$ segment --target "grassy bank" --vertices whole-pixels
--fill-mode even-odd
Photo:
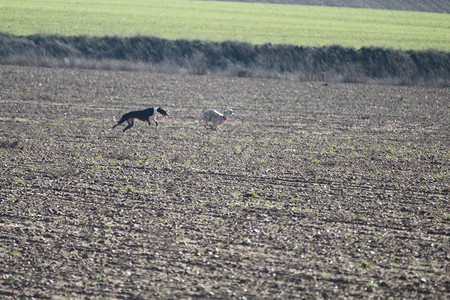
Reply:
[[[338,46],[320,47],[302,47],[286,45],[254,45],[236,42],[205,42],[197,40],[169,40],[153,37],[106,37],[34,35],[24,37],[2,34],[0,38],[0,63],[7,64],[111,69],[127,69],[179,73],[188,73],[200,75],[209,74],[218,74],[230,76],[289,78],[304,80],[314,80],[340,82],[357,82],[364,83],[373,81],[394,84],[413,85],[418,84],[440,86],[449,86],[450,70],[450,53],[436,50],[417,51],[411,50],[407,51],[369,47],[357,49]]]
[[[0,32],[18,35],[45,34],[58,34],[68,36],[88,35],[93,36],[119,36],[126,37],[139,35],[154,36],[170,39],[195,39],[219,42],[226,40],[232,40],[257,44],[287,44],[317,47],[337,44],[358,49],[362,47],[383,47],[399,49],[438,49],[450,52],[450,15],[444,14],[335,7],[326,7],[251,3],[173,0],[164,1],[152,0],[138,0],[131,3],[124,0],[101,0],[93,2],[89,0],[67,1],[62,0],[48,1],[40,0],[36,1],[28,0],[18,1],[4,0],[0,5]]]

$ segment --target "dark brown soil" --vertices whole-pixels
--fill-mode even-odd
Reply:
[[[368,85],[334,84],[238,78],[0,66],[0,298],[106,298],[255,298],[259,299],[290,298],[342,299],[347,298],[421,298],[444,299],[450,293],[449,258],[450,207],[449,202],[449,89]],[[124,134],[120,128],[110,129],[124,112],[160,105],[172,115],[168,118],[159,117],[159,130],[140,122]],[[238,112],[217,133],[205,130],[199,121],[202,110],[210,108],[221,110],[232,108]]]

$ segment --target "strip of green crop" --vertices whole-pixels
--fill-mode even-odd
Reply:
[[[450,52],[450,14],[364,9],[268,4],[185,0],[41,0],[0,0],[0,32],[22,35],[37,34],[85,35],[96,36],[112,35],[123,36],[148,35],[171,39],[195,39],[215,41],[231,40],[248,42],[254,44],[288,44],[310,46],[338,45],[357,48],[364,46],[375,46],[402,49],[426,49],[433,48]]]

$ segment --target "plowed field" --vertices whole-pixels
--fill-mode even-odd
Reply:
[[[449,89],[343,84],[202,76],[0,66],[0,298],[135,298],[218,298],[262,299],[285,298],[446,298],[450,293],[449,258],[450,207],[449,200]],[[158,117],[159,128],[139,122],[124,134],[120,128],[110,129],[124,112],[160,105],[171,114],[168,118]],[[202,111],[210,108],[221,110],[232,108],[237,111],[218,132],[205,130],[199,120]]]

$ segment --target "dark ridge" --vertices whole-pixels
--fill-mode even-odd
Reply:
[[[450,13],[450,1],[446,0],[425,0],[427,1],[419,0],[379,0],[210,0],[213,1],[231,1],[240,2],[263,3],[285,4],[302,5],[324,6],[339,7],[364,8],[378,9],[395,10],[415,11],[439,13]]]

